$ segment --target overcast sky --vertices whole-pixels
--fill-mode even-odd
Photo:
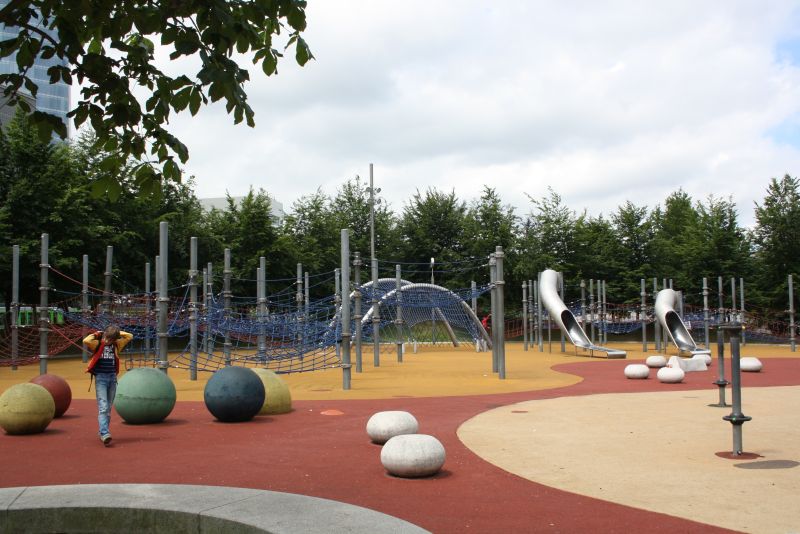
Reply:
[[[367,179],[373,162],[375,185],[397,213],[416,191],[434,187],[469,201],[479,197],[484,185],[490,185],[523,216],[533,208],[526,194],[540,198],[550,185],[573,210],[609,214],[627,200],[652,207],[680,187],[698,201],[711,194],[735,200],[745,226],[753,222],[753,202],[762,200],[770,178],[800,174],[800,9],[796,1],[545,2],[527,1],[310,0],[306,38],[316,58],[300,69],[289,56],[279,66],[279,75],[268,78],[250,65],[249,100],[256,114],[256,129],[236,125],[220,105],[172,120],[172,131],[190,147],[186,173],[195,176],[197,197],[237,196],[262,187],[289,210],[295,200],[320,188],[329,195],[355,174]]]

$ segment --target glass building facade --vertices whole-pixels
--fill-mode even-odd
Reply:
[[[35,108],[40,111],[46,112],[60,117],[67,126],[68,131],[71,135],[71,122],[66,116],[70,108],[70,86],[61,81],[55,84],[50,84],[47,71],[51,66],[61,64],[69,67],[68,62],[60,60],[56,57],[46,60],[37,57],[32,68],[28,71],[28,75],[38,86],[38,91],[35,100]],[[4,58],[0,59],[0,73],[6,74],[18,72],[15,54]],[[18,33],[18,28],[0,24],[0,41],[16,37]],[[0,9],[6,5],[9,0],[0,0]]]

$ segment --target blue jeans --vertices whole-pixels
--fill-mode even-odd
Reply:
[[[117,378],[115,373],[100,373],[95,375],[96,387],[96,395],[98,411],[99,434],[101,437],[109,433],[109,426],[112,406],[115,398],[117,383]]]

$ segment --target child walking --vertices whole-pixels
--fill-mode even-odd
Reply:
[[[95,378],[96,395],[98,410],[99,435],[103,445],[108,446],[112,439],[109,428],[111,411],[115,396],[119,369],[119,353],[133,338],[132,334],[122,331],[115,325],[110,325],[103,331],[98,331],[85,337],[83,342],[93,353],[86,370]]]

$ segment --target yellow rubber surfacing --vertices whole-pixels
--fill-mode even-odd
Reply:
[[[552,366],[561,363],[592,361],[601,364],[605,359],[576,356],[573,348],[568,344],[566,353],[561,353],[559,343],[553,343],[553,352],[540,352],[534,347],[525,352],[521,343],[508,343],[506,347],[506,379],[502,380],[492,371],[491,352],[477,353],[464,348],[419,346],[418,353],[407,352],[402,363],[398,362],[395,352],[381,352],[380,367],[374,367],[371,346],[364,346],[362,373],[356,372],[354,351],[352,357],[351,390],[343,390],[342,368],[280,375],[290,388],[293,400],[372,399],[406,397],[433,397],[494,394],[541,390],[568,386],[582,381],[581,377],[552,370]],[[89,375],[84,373],[85,365],[78,359],[53,359],[48,362],[48,372],[64,377],[71,385],[73,398],[94,399],[94,390],[88,391]],[[182,369],[169,369],[169,376],[175,383],[179,401],[202,401],[205,384],[210,376],[211,372],[198,372],[198,381],[189,381],[189,371]],[[20,367],[14,372],[8,367],[0,367],[0,393],[15,383],[28,381],[40,373],[38,364]],[[798,357],[800,353],[792,353],[787,346],[749,345],[743,348],[743,355],[778,357]],[[639,360],[656,352],[641,353],[641,343],[615,344],[615,348],[628,351],[628,360]]]

